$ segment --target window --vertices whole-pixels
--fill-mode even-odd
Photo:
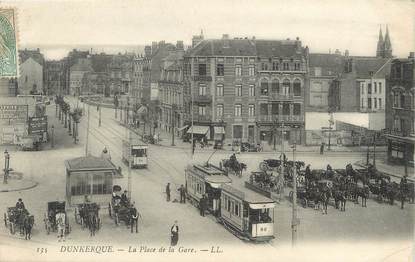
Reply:
[[[362,96],[364,93],[364,83],[362,82],[360,83],[361,91]]]
[[[382,82],[379,82],[378,85],[378,90],[381,95],[382,92]]]
[[[242,65],[238,64],[235,66],[235,75],[237,76],[241,76],[242,74]]]
[[[372,94],[372,87],[371,83],[368,83],[368,89],[367,87],[368,91],[368,94]]]
[[[377,82],[374,82],[374,93],[377,93]]]
[[[222,116],[223,118],[223,104],[218,104],[216,109],[217,117],[221,118]]]
[[[242,106],[241,104],[236,104],[235,107],[235,117],[239,117],[241,116]]]
[[[301,104],[296,103],[295,105],[294,103],[293,114],[294,115],[300,115],[301,113]]]
[[[317,76],[321,76],[321,67],[314,67],[314,75]]]
[[[216,95],[218,96],[222,96],[224,95],[224,91],[223,84],[217,84],[216,89]]]
[[[372,109],[372,99],[371,98],[367,98],[367,103],[368,101],[367,106],[367,108],[370,109]]]
[[[403,108],[405,107],[405,96],[403,92],[401,92],[400,95],[400,107]]]
[[[268,69],[268,64],[266,63],[262,63],[261,66],[261,70],[267,71]]]
[[[288,62],[284,62],[283,65],[283,70],[289,70],[289,63]]]
[[[271,114],[274,115],[278,115],[279,113],[279,104],[275,103],[273,103],[271,107]]]
[[[255,74],[255,65],[249,65],[248,72],[249,76],[254,76]]]
[[[399,117],[397,116],[395,116],[394,121],[394,131],[401,131],[401,125],[400,127],[401,122]]]
[[[199,95],[203,96],[206,95],[206,84],[204,84],[200,83],[199,86]]]
[[[199,115],[204,116],[206,115],[206,106],[200,106],[198,107]]]
[[[279,63],[277,62],[273,62],[272,65],[272,70],[275,71],[279,70]]]
[[[378,98],[378,105],[379,109],[382,109],[382,99],[380,98]]]
[[[275,78],[272,82],[271,87],[271,92],[274,94],[278,94],[279,92],[279,81],[276,79]]]
[[[283,106],[283,115],[290,115],[290,105],[288,103],[284,103]]]
[[[242,96],[242,85],[236,85],[235,88],[235,96]]]
[[[205,76],[207,75],[207,71],[206,64],[199,64],[198,67],[199,71],[199,75],[201,76]]]
[[[268,104],[264,103],[261,103],[260,106],[260,115],[268,115]]]
[[[263,80],[261,83],[261,95],[268,95],[268,82],[265,81],[267,80]]]
[[[250,104],[249,107],[248,115],[251,117],[255,116],[255,105],[254,104]]]
[[[251,84],[250,86],[249,84],[249,95],[250,97],[254,97],[255,95],[255,85]]]
[[[375,110],[377,107],[377,99],[375,98],[373,98],[373,103]]]
[[[394,93],[393,91],[393,107],[400,107],[399,103],[400,101],[400,96],[399,92],[395,91]]]
[[[295,71],[299,71],[300,69],[300,63],[298,62],[297,61],[294,65],[294,69]]]
[[[282,94],[285,95],[289,95],[290,93],[290,85],[291,85],[289,80],[287,79],[286,78],[283,82],[282,89]]]
[[[224,76],[224,64],[217,64],[216,73],[217,76]]]
[[[236,139],[242,139],[243,132],[242,125],[234,125],[233,128],[233,138]]]
[[[294,82],[293,86],[294,92],[294,96],[301,96],[301,81],[298,79],[297,78]]]
[[[235,212],[234,212],[236,216],[239,216],[240,212],[239,214],[239,204],[235,204]]]

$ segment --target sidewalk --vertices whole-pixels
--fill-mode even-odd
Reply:
[[[398,178],[402,178],[405,174],[405,167],[401,165],[392,165],[385,163],[385,161],[381,159],[377,159],[376,162],[376,169],[381,172],[385,173],[391,176]],[[408,174],[408,179],[414,181],[415,181],[415,176],[414,169],[413,167],[409,167],[407,168]],[[356,165],[361,167],[366,168],[366,161],[360,161],[355,163]],[[369,159],[369,163],[373,163],[373,159]]]

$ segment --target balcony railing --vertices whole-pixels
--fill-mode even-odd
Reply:
[[[194,102],[199,103],[211,103],[212,101],[212,96],[210,95],[196,95],[194,98]]]
[[[269,122],[278,121],[293,122],[304,121],[304,116],[300,115],[259,115],[258,119],[262,122]]]
[[[196,81],[212,81],[212,77],[210,76],[206,76],[201,75],[197,76],[193,76],[193,80]]]
[[[278,93],[271,93],[269,96],[270,99],[273,100],[280,100],[278,101],[285,100],[292,100],[294,99],[294,95],[292,93],[288,94]]]

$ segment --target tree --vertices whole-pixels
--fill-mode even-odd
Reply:
[[[74,142],[76,145],[77,140],[78,128],[78,124],[79,124],[83,114],[83,112],[81,108],[77,107],[78,108],[74,108],[73,112],[71,112],[71,116],[73,121],[73,134]]]

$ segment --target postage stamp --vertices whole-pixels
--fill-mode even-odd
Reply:
[[[18,60],[17,53],[16,18],[15,9],[11,8],[0,8],[0,78],[5,77],[18,77]]]

